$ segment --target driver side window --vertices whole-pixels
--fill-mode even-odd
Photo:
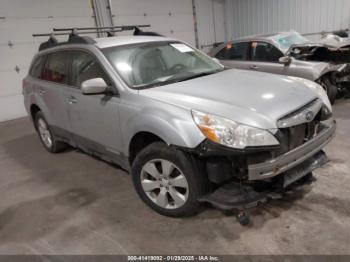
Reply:
[[[112,84],[109,78],[95,57],[90,54],[86,52],[80,51],[73,51],[71,55],[72,55],[72,60],[71,79],[72,85],[80,88],[82,83],[87,80],[95,78],[103,78],[109,87]]]
[[[251,45],[251,59],[252,61],[271,62],[278,62],[279,58],[283,57],[283,55],[281,51],[271,44],[264,42],[252,42]]]

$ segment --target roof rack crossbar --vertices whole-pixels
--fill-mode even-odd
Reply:
[[[153,32],[143,32],[140,28],[150,27],[150,25],[121,25],[123,26],[99,27],[91,27],[69,28],[53,28],[53,32],[49,33],[42,33],[32,34],[33,37],[45,37],[49,36],[49,40],[42,43],[39,47],[39,51],[47,49],[54,46],[66,44],[70,43],[83,44],[89,44],[96,43],[95,40],[87,36],[80,36],[79,34],[83,35],[86,34],[91,34],[106,33],[108,37],[113,37],[115,32],[129,31],[134,30],[133,35],[137,36],[141,35],[148,36],[161,36],[160,34]],[[69,35],[68,41],[64,42],[58,42],[56,37],[61,35]]]
[[[33,37],[40,37],[55,36],[66,35],[70,35],[73,33],[69,32],[64,32],[60,33],[46,33],[32,34]],[[90,31],[80,32],[80,34],[88,34],[103,33],[107,33],[122,32],[122,30],[104,30],[102,31]]]
[[[58,32],[67,31],[71,31],[75,30],[79,31],[84,30],[95,30],[114,29],[119,29],[123,31],[132,30],[133,30],[136,28],[144,28],[152,26],[148,24],[149,25],[125,25],[119,26],[101,27],[85,27],[67,28],[53,28],[53,31]]]

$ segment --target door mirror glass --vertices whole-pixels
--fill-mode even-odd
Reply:
[[[288,65],[291,63],[291,57],[287,56],[282,56],[284,57],[279,58],[279,61],[281,64]]]
[[[82,93],[86,95],[101,94],[108,92],[108,86],[103,78],[94,78],[92,79],[87,80],[83,82],[82,81],[81,87]]]

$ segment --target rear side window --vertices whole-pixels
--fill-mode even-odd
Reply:
[[[38,56],[33,63],[29,73],[32,77],[37,78],[41,78],[42,74],[42,72],[44,65],[44,60],[45,62],[44,56]]]
[[[43,75],[42,79],[49,81],[50,81],[63,84],[63,83],[67,83],[67,77],[68,79],[67,72],[68,74],[67,65],[67,54],[63,52],[59,52],[55,53],[49,54],[44,68]]]
[[[241,42],[239,43],[227,43],[227,44],[221,51],[217,53],[216,58],[220,59],[221,60],[246,60],[248,59],[248,55],[249,43],[247,42]]]
[[[251,58],[253,61],[272,62],[278,62],[280,57],[284,56],[283,55],[281,51],[271,44],[264,42],[252,42],[251,51]]]
[[[100,78],[104,79],[107,85],[111,85],[111,81],[96,58],[92,55],[86,52],[80,51],[72,51],[72,68],[71,73],[72,71],[71,80],[73,86],[80,87],[83,82],[90,79],[96,78]]]

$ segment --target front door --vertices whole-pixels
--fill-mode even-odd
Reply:
[[[287,75],[288,71],[288,65],[280,64],[279,60],[283,55],[283,53],[273,45],[269,43],[260,41],[252,41],[250,51],[251,52],[250,56],[251,60],[249,67],[250,70],[265,72],[270,73],[283,75]]]
[[[121,136],[119,122],[119,108],[120,98],[116,95],[109,94],[85,95],[81,92],[81,84],[86,80],[97,78],[101,78],[105,80],[107,84],[112,86],[112,82],[95,56],[85,51],[71,51],[71,88],[65,92],[66,101],[68,106],[68,114],[72,132],[78,146],[87,151],[93,154],[99,155],[103,158],[109,154],[119,156],[121,148]]]

